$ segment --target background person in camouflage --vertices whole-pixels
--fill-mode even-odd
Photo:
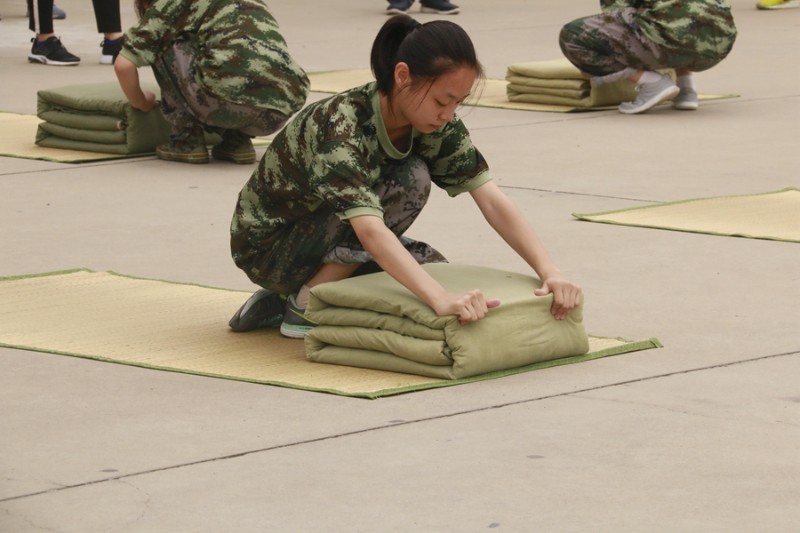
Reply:
[[[236,313],[229,324],[236,332],[280,325],[285,336],[302,337],[313,325],[303,317],[311,286],[348,277],[376,264],[431,307],[439,315],[457,315],[463,324],[481,319],[500,302],[486,298],[478,288],[463,294],[450,294],[421,267],[420,263],[445,260],[435,249],[402,236],[426,203],[432,182],[452,196],[468,192],[493,228],[531,265],[545,284],[536,294],[554,294],[553,315],[562,320],[578,303],[582,290],[562,277],[523,215],[491,179],[486,161],[472,143],[468,131],[455,112],[484,73],[470,39],[461,27],[448,21],[432,21],[422,25],[404,14],[390,18],[379,31],[372,48],[371,65],[376,81],[312,104],[302,110],[270,144],[257,169],[239,195],[231,226],[231,247],[234,260],[253,282],[262,286]]]
[[[193,163],[207,163],[209,159],[203,135],[204,130],[219,133],[223,140],[211,152],[215,158],[241,163],[255,163],[255,154],[250,137],[274,133],[305,103],[309,83],[306,74],[291,57],[276,21],[261,0],[135,0],[139,22],[125,33],[121,52],[114,65],[119,82],[132,106],[145,112],[157,105],[154,94],[141,89],[137,68],[151,64],[161,91],[161,110],[172,127],[171,142],[156,149],[161,159]]]
[[[698,106],[698,99],[692,73],[709,69],[724,59],[732,49],[737,33],[728,0],[601,0],[602,13],[572,21],[562,28],[559,41],[563,53],[577,68],[593,77],[593,83],[599,84],[626,78],[637,84],[638,95],[634,101],[621,104],[619,111],[630,114],[643,112],[663,101],[673,99],[673,107],[683,110],[695,110]],[[676,69],[677,85],[669,76],[654,71],[665,68]]]

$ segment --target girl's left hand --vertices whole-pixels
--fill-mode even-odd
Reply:
[[[557,321],[565,319],[568,315],[581,301],[582,291],[581,287],[564,279],[555,277],[544,280],[541,288],[534,291],[535,296],[543,296],[552,293],[554,297],[551,309],[551,313]]]

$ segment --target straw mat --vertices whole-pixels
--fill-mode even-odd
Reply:
[[[616,106],[596,107],[591,108],[561,105],[541,104],[509,101],[506,90],[507,80],[486,79],[476,96],[468,98],[464,105],[483,107],[530,111],[549,112],[583,112],[616,109]],[[312,73],[308,74],[311,84],[311,91],[323,93],[339,93],[367,83],[373,81],[374,77],[369,69],[350,69]],[[736,95],[704,95],[698,96],[702,101],[732,98]]]
[[[78,163],[150,156],[155,154],[136,154],[132,155],[112,154],[44,147],[35,144],[38,125],[43,121],[34,115],[0,112],[0,156],[4,156],[64,163]],[[253,143],[256,147],[269,145],[269,139],[265,137],[253,138]]]
[[[444,380],[412,375],[311,362],[305,357],[304,342],[283,338],[275,329],[236,334],[228,329],[227,321],[250,293],[194,285],[130,277],[108,272],[74,270],[38,275],[0,278],[0,346],[88,358],[143,367],[365,398],[373,398],[499,377],[525,371],[661,346],[656,339],[634,342],[617,339],[592,337],[589,354],[552,362],[460,380]]]
[[[748,195],[715,197],[664,203],[642,207],[589,214],[573,214],[576,218],[587,221],[709,234],[795,242],[800,242],[800,189],[786,188],[779,191]]]
[[[0,112],[0,155],[14,157],[68,163],[77,163],[124,158],[129,156],[42,147],[35,144],[36,135],[38,126],[41,121],[37,116],[31,115]],[[141,157],[140,153],[137,157]]]

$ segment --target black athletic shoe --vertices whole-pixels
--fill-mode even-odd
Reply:
[[[229,321],[230,328],[236,332],[244,332],[262,328],[277,327],[283,322],[286,304],[286,297],[263,288],[252,295],[242,306]]]
[[[54,36],[41,43],[34,38],[32,40],[33,45],[28,58],[30,62],[38,62],[46,65],[67,66],[78,65],[80,62],[80,58],[72,54],[64,47],[59,38]]]

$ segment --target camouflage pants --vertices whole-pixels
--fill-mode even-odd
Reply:
[[[173,137],[198,136],[205,130],[221,134],[228,130],[238,131],[250,137],[268,135],[277,131],[286,123],[289,117],[277,111],[229,102],[211,93],[196,81],[193,65],[194,61],[194,52],[189,42],[178,41],[153,65],[155,77],[161,90],[161,112],[172,127]]]
[[[340,220],[330,207],[324,204],[313,213],[286,226],[272,242],[270,249],[253,254],[238,255],[237,265],[245,271],[253,282],[267,289],[284,294],[294,293],[315,274],[322,264],[326,263],[363,265],[356,274],[379,271],[370,254],[363,248],[350,224]],[[402,236],[417,217],[426,203],[431,189],[431,179],[426,164],[416,157],[411,157],[392,166],[382,177],[375,189],[384,210],[384,223],[395,234],[406,249],[420,264],[447,261],[441,254],[426,243]]]
[[[721,61],[724,55],[706,54],[696,49],[667,50],[657,44],[644,35],[636,21],[636,9],[632,8],[609,9],[600,14],[575,20],[563,26],[559,38],[559,44],[566,58],[580,70],[596,78],[607,78],[602,81],[613,81],[621,77],[627,77],[637,70],[651,70],[667,68],[687,69],[695,72],[709,69]]]

